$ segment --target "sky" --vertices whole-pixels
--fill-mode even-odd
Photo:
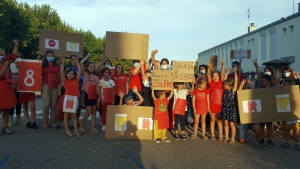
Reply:
[[[245,34],[249,25],[248,16],[248,10],[250,7],[250,22],[255,24],[257,28],[262,27],[279,19],[293,14],[293,4],[293,0],[25,0],[17,0],[17,2],[25,2],[32,6],[35,5],[48,4],[57,11],[62,20],[71,25],[77,29],[90,30],[96,37],[103,37],[109,31],[135,33],[149,34],[149,56],[152,49],[158,49],[158,53],[156,59],[169,58],[169,60],[197,60],[198,53],[239,36]],[[298,4],[300,0],[294,0],[295,5],[294,10],[298,11]]]

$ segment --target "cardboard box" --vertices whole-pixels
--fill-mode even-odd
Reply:
[[[53,50],[56,56],[60,55],[64,57],[70,57],[70,55],[76,55],[80,58],[84,57],[83,56],[83,36],[82,34],[74,33],[61,32],[48,30],[39,30],[39,54],[41,55],[45,55],[46,50]]]
[[[173,81],[176,82],[192,82],[194,78],[195,80],[194,71],[194,62],[192,61],[173,61],[172,71],[173,73]]]
[[[153,138],[153,107],[141,106],[123,106],[109,105],[107,110],[107,120],[105,136],[106,139],[131,139],[148,140],[152,140]]]
[[[150,35],[143,34],[127,33],[115,32],[111,32],[107,31],[106,34],[105,55],[109,57],[110,58],[114,58],[131,59],[142,60],[140,59],[147,60],[148,58],[149,36]]]
[[[172,71],[166,70],[151,70],[152,88],[154,90],[168,90],[173,89],[173,78]]]
[[[230,53],[230,58],[233,59],[251,59],[251,50],[231,50]]]

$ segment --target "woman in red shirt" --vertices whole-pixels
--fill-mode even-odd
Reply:
[[[43,128],[46,129],[48,128],[49,114],[49,108],[50,110],[50,127],[57,129],[61,128],[60,127],[55,125],[54,122],[57,111],[56,107],[58,96],[58,86],[60,77],[59,76],[60,68],[56,61],[54,53],[52,50],[47,50],[45,54],[45,56],[42,62],[42,88],[41,93],[43,101],[43,120],[44,124]]]
[[[120,101],[120,98],[119,93],[121,92],[125,94],[128,94],[129,88],[129,84],[127,80],[127,76],[124,73],[123,67],[122,64],[117,64],[115,67],[115,72],[111,77],[115,84],[115,101],[115,105],[118,105]]]

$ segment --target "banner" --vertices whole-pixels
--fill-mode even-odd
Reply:
[[[107,120],[105,136],[106,139],[131,139],[148,140],[152,140],[153,136],[153,109],[152,107],[142,106],[124,106],[108,105],[107,114]]]
[[[287,86],[280,88],[276,87],[270,88],[255,89],[243,90],[237,90],[238,105],[240,118],[242,124],[253,123],[271,122],[282,121],[291,121],[300,119],[300,104],[299,106],[300,101],[299,86],[295,85],[296,86]]]
[[[153,90],[169,90],[173,88],[173,79],[172,72],[167,70],[151,70],[151,72],[152,86]]]
[[[148,57],[149,35],[143,34],[127,33],[115,32],[111,32],[107,31],[106,34],[105,51],[105,55],[111,58],[133,59],[135,59],[139,60],[142,59],[146,60],[149,58]]]
[[[251,50],[231,50],[230,54],[230,58],[233,59],[251,59]]]
[[[46,50],[53,50],[56,56],[59,54],[64,57],[70,57],[70,55],[75,55],[82,59],[83,55],[83,34],[53,31],[47,30],[39,30],[39,54],[41,55],[45,55]]]
[[[22,59],[21,58],[18,62],[18,83],[17,88],[18,92],[33,92],[31,93],[37,92],[41,92],[41,77],[42,67],[42,63],[41,61]]]
[[[194,78],[195,80],[194,71],[194,61],[173,61],[172,71],[173,73],[173,81],[176,82],[192,82]]]

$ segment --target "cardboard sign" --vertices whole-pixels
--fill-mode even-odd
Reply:
[[[111,58],[135,59],[141,60],[140,59],[146,60],[149,58],[148,57],[149,35],[143,34],[126,33],[116,32],[111,32],[107,31],[106,34],[105,51],[105,55],[110,57]]]
[[[299,86],[297,85],[293,86],[280,88],[277,87],[257,89],[245,90],[238,90],[237,94],[240,119],[242,124],[253,123],[269,122],[284,121],[291,121],[300,119],[300,108],[299,101],[300,103]]]
[[[112,89],[114,88],[103,88],[103,92],[104,102],[112,103],[113,101],[113,90]]]
[[[78,97],[76,96],[65,95],[63,103],[63,112],[76,113],[77,111],[79,101],[78,103]]]
[[[231,50],[230,55],[231,59],[251,59],[251,50]]]
[[[148,140],[152,140],[153,138],[153,109],[152,107],[142,106],[122,106],[108,105],[106,130],[105,134],[105,138],[108,139],[131,139]]]
[[[17,88],[18,92],[40,92],[41,90],[41,77],[42,67],[42,63],[41,61],[22,59],[21,58],[18,62],[18,84]]]
[[[80,58],[84,57],[83,56],[83,34],[73,33],[59,32],[55,31],[45,30],[39,30],[39,54],[41,55],[45,55],[46,50],[53,50],[56,55],[60,54],[60,55],[64,57],[68,57],[71,55],[76,55]]]
[[[194,74],[194,62],[192,61],[173,61],[172,71],[173,73],[173,81],[176,82],[192,82],[195,77]]]
[[[185,110],[187,105],[187,101],[184,99],[178,98],[177,97],[175,106],[174,111],[174,113],[177,114],[181,115],[185,115]]]
[[[169,90],[173,88],[173,78],[172,73],[171,71],[163,70],[152,70],[151,73],[152,82],[152,86],[153,90]]]
[[[95,84],[91,84],[89,85],[88,96],[88,100],[93,100],[97,99],[97,92],[96,85]]]

